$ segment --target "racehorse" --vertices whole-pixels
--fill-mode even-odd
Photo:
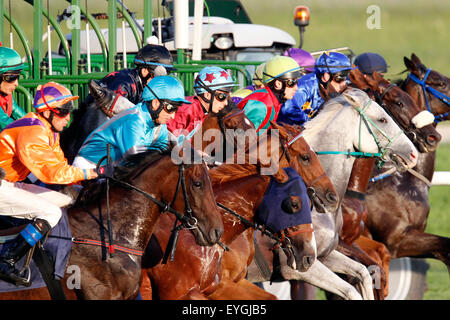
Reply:
[[[142,153],[129,160],[136,166],[119,167],[118,174],[111,183],[108,203],[104,192],[98,193],[98,199],[89,201],[82,205],[70,208],[68,212],[69,224],[75,239],[70,256],[68,265],[77,265],[80,269],[80,288],[75,290],[66,290],[67,295],[84,299],[134,299],[138,294],[141,276],[141,256],[150,238],[161,212],[174,213],[193,234],[197,244],[211,246],[218,242],[223,232],[223,224],[215,201],[206,164],[185,164],[175,165],[171,160],[171,152],[161,153]],[[1,299],[21,299],[25,297],[33,299],[48,298],[45,288],[41,289],[4,293],[0,295]],[[98,241],[98,230],[104,231],[103,221],[99,218],[101,211],[104,218],[108,206],[111,221],[107,228],[114,237],[109,241]],[[113,256],[102,260],[102,251],[105,246],[112,252],[114,247],[117,251]],[[93,189],[89,187],[84,194],[88,197]],[[97,247],[86,244],[100,244]],[[62,283],[67,284],[66,277]]]
[[[349,179],[355,156],[365,156],[374,155],[381,156],[386,160],[392,161],[403,170],[415,166],[417,159],[417,150],[383,109],[359,89],[349,88],[342,95],[328,101],[324,104],[320,113],[314,118],[305,124],[304,137],[319,155],[322,165],[338,191],[339,199],[343,198]],[[334,212],[319,214],[313,209],[312,215],[318,250],[318,260],[308,271],[303,273],[285,268],[285,280],[302,280],[336,294],[346,299],[357,299],[361,297],[354,288],[331,271],[345,274],[358,278],[363,288],[362,294],[365,299],[373,299],[372,280],[365,267],[335,250],[338,243],[338,237],[342,224],[342,215],[340,209]],[[263,280],[259,277],[257,281]]]
[[[371,237],[385,244],[393,258],[409,257],[435,258],[444,262],[450,271],[450,238],[435,235],[424,232],[430,208],[428,198],[429,186],[434,172],[435,152],[419,153],[418,162],[414,170],[420,174],[420,179],[414,175],[407,173],[401,174],[397,172],[386,178],[369,185],[368,192],[366,198],[369,210],[366,224]],[[449,120],[448,107],[450,92],[450,82],[448,78],[434,70],[427,68],[416,55],[412,54],[410,59],[404,57],[404,61],[409,73],[408,78],[399,83],[400,87],[408,93],[422,109],[432,112],[435,116],[435,121]]]
[[[374,169],[374,159],[361,158],[355,160],[352,172],[342,206],[344,223],[340,235],[341,239],[338,250],[348,255],[367,266],[375,267],[378,263],[381,278],[379,283],[384,285],[384,293],[377,289],[378,297],[382,298],[388,294],[387,278],[388,280],[390,254],[383,244],[362,236],[364,229],[364,221],[367,217],[367,205],[364,200],[369,181],[370,175]],[[374,100],[381,105],[403,130],[419,150],[423,152],[435,150],[441,137],[432,124],[433,117],[431,113],[422,110],[407,93],[385,79],[375,71],[372,75],[364,75],[358,70],[352,70],[349,75],[353,85],[366,92]],[[371,256],[364,252],[370,250]],[[378,175],[380,170],[375,169]]]
[[[72,163],[83,143],[89,134],[114,115],[119,113],[124,110],[135,106],[129,100],[109,89],[101,86],[94,80],[88,81],[88,89],[90,94],[73,113],[73,118],[69,126],[63,130],[60,136],[60,141],[61,147],[64,152],[65,156],[70,164]]]
[[[156,289],[154,295],[164,299],[182,298],[197,299],[207,298],[216,299],[271,299],[275,297],[245,280],[245,273],[235,277],[232,270],[236,262],[229,264],[220,263],[220,259],[211,259],[215,255],[221,257],[223,249],[217,247],[206,250],[190,245],[192,241],[183,237],[177,248],[174,262],[164,265],[157,261],[149,264],[155,266],[146,270],[152,279],[151,283]],[[287,167],[291,163],[290,158],[295,162],[297,158],[301,159],[302,163],[293,165],[300,174],[305,176],[305,182],[309,187],[315,203],[320,204],[323,210],[329,209],[335,210],[337,203],[333,185],[329,181],[321,167],[317,157],[299,134],[298,130],[291,127],[279,127],[273,124],[279,134],[271,135],[272,131],[258,140],[258,149],[273,150],[270,145],[279,140],[275,145],[281,149],[276,155],[282,155],[273,160],[280,160],[280,167]],[[255,212],[262,198],[270,180],[267,176],[259,175],[258,166],[223,165],[210,171],[213,181],[217,201],[240,214],[249,222],[253,222]],[[310,229],[311,225],[291,227],[286,230],[286,237],[290,238],[294,248],[300,249],[295,252],[296,264],[302,270],[306,270],[315,258],[315,242]],[[222,210],[224,219],[225,231],[223,240],[227,246],[250,225],[244,224],[239,220],[226,211]],[[163,228],[155,231],[155,238],[158,238],[159,247],[163,247],[168,238],[168,232]],[[208,116],[201,127],[218,128],[217,117]],[[223,115],[225,119],[232,119],[231,114],[235,117],[247,117],[242,113],[233,113]],[[233,249],[224,255],[232,254],[236,260],[240,258],[239,249]],[[303,206],[294,199],[290,202],[295,206]],[[234,296],[226,296],[229,291],[234,292]],[[153,257],[159,257],[153,252],[148,256]],[[181,258],[177,261],[177,256],[181,250]],[[214,283],[214,275],[220,275]],[[213,125],[207,120],[213,118]],[[143,286],[141,290],[151,291]],[[183,274],[179,274],[179,270],[184,270]],[[177,277],[168,277],[176,273]],[[231,126],[228,122],[225,127]],[[159,250],[161,254],[165,250]]]

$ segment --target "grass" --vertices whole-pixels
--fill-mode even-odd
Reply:
[[[415,52],[426,65],[436,69],[445,74],[450,74],[450,65],[447,57],[450,47],[448,39],[450,27],[450,2],[435,0],[426,1],[420,0],[381,1],[377,0],[342,1],[322,0],[304,0],[300,2],[295,0],[271,1],[249,0],[241,0],[254,23],[270,25],[287,31],[299,42],[299,34],[298,29],[293,23],[293,9],[300,4],[308,6],[311,14],[310,25],[305,29],[303,50],[314,51],[346,46],[351,47],[356,54],[369,51],[382,54],[391,67],[389,71],[392,76],[404,70],[403,57]],[[380,10],[380,23],[381,29],[368,29],[366,23],[372,14],[367,14],[367,8],[371,5],[376,5]]]
[[[429,200],[431,205],[431,208],[427,226],[425,231],[433,234],[450,237],[450,216],[448,215],[450,204],[450,186],[433,186],[430,190]],[[440,261],[432,259],[426,259],[431,266],[427,273],[427,277],[428,289],[424,296],[424,300],[450,300],[450,281],[447,267]],[[436,167],[435,171],[450,171],[449,163],[450,155],[450,143],[440,145],[437,151]]]

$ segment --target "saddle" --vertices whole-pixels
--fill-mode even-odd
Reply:
[[[21,259],[16,264],[16,269],[26,271],[29,278],[29,287],[19,286],[0,280],[0,292],[9,292],[48,287],[50,295],[53,299],[64,299],[64,293],[59,280],[64,277],[67,263],[69,258],[72,242],[70,241],[72,236],[70,230],[66,210],[63,210],[63,214],[58,224],[42,240]],[[22,219],[6,216],[0,216],[0,252],[5,242],[14,239],[31,220]]]

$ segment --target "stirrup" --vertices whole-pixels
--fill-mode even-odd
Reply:
[[[17,286],[21,285],[27,287],[31,286],[31,272],[29,267],[25,267],[21,269],[23,270],[18,271],[18,270],[14,268],[14,270],[9,274],[0,274],[0,279],[7,282],[11,283]]]
[[[17,286],[21,285],[27,287],[31,286],[32,283],[31,278],[31,272],[30,265],[32,257],[34,253],[35,245],[26,253],[26,260],[24,265],[20,271],[13,266],[12,267],[12,272],[8,274],[0,274],[0,279],[13,284]]]

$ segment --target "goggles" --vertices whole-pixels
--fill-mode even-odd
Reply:
[[[292,88],[296,86],[297,84],[298,79],[286,79],[288,80],[283,80],[287,87]]]
[[[222,102],[228,99],[229,95],[229,93],[220,92],[216,92],[215,94],[215,98],[220,102]]]
[[[342,72],[335,73],[333,76],[333,80],[338,83],[340,83],[344,81],[348,78],[349,72],[350,71],[340,71]]]
[[[20,78],[20,73],[7,73],[2,75],[2,80],[9,83],[12,83]]]
[[[56,116],[60,118],[65,118],[69,113],[70,115],[71,110],[67,109],[55,108],[50,109],[53,111]]]
[[[176,103],[171,101],[165,100],[160,100],[163,106],[163,109],[168,113],[173,113],[177,111],[181,105],[180,103]]]

